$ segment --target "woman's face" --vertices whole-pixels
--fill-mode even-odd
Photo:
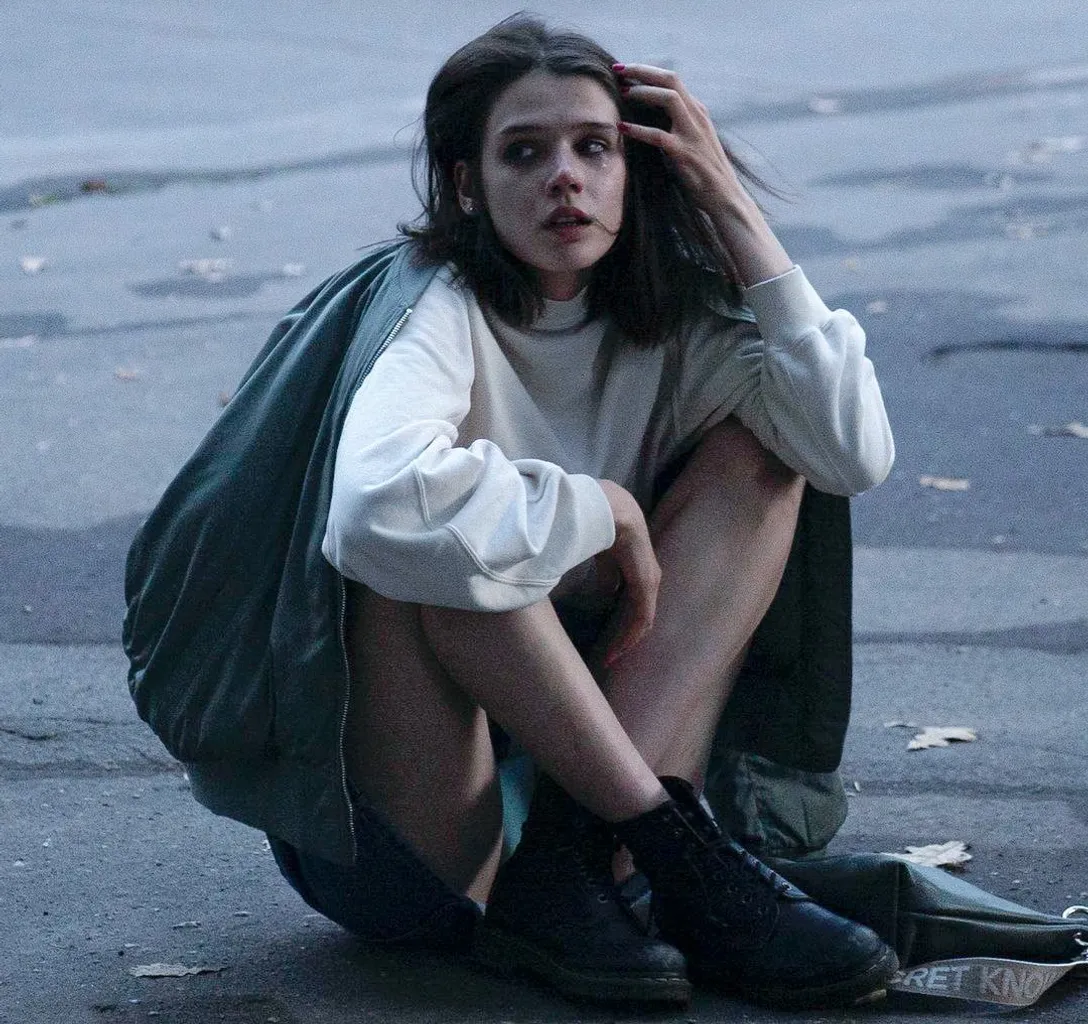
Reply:
[[[502,244],[514,255],[537,271],[544,296],[553,299],[571,298],[585,285],[591,269],[612,247],[623,221],[626,169],[622,139],[616,126],[620,116],[615,102],[598,82],[586,76],[556,76],[541,69],[528,73],[499,95],[485,125],[480,163],[480,193]],[[467,177],[462,169],[458,183],[466,193]]]

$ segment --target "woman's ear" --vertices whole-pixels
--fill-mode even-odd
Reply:
[[[476,185],[475,176],[469,164],[465,160],[460,160],[454,165],[453,176],[459,204],[463,212],[468,215],[472,215],[478,212],[479,206],[476,197]]]

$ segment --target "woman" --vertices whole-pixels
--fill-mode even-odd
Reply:
[[[704,975],[737,969],[721,960],[733,928],[752,929],[756,914],[734,911],[719,937],[685,897],[686,877],[667,871],[675,843],[663,823],[671,815],[697,847],[711,832],[687,786],[663,790],[659,775],[700,783],[709,742],[750,637],[774,594],[791,541],[804,473],[829,490],[856,492],[884,477],[893,452],[880,398],[852,319],[827,311],[787,256],[740,182],[706,112],[673,73],[645,65],[621,66],[589,43],[518,17],[455,53],[431,84],[425,117],[429,184],[423,225],[412,233],[428,257],[448,263],[359,389],[341,435],[324,553],[356,587],[347,629],[354,676],[364,681],[347,724],[348,774],[363,796],[446,885],[489,905],[481,940],[490,959],[530,967],[566,989],[622,995],[683,991],[680,961],[626,925],[608,887],[612,833],[621,837],[653,882],[665,933]],[[754,886],[795,956],[840,956],[844,962],[806,987],[874,988],[893,964],[877,942],[856,955],[857,931],[829,923],[750,863],[722,855],[730,883]],[[520,741],[551,781],[542,785],[520,853],[499,870],[501,812],[489,720]],[[606,644],[583,659],[556,610],[611,607],[616,579],[623,583]],[[783,950],[734,979],[760,996],[789,998]],[[738,283],[756,312],[760,330],[702,313],[709,300],[727,301]],[[679,476],[646,519],[655,477],[687,448],[694,451]]]
[[[383,335],[339,429],[321,551],[348,587],[342,623],[350,680],[337,755],[315,743],[298,763],[339,764],[350,796],[354,865],[336,864],[299,825],[302,768],[260,805],[239,809],[240,763],[194,771],[194,790],[209,806],[267,828],[282,872],[313,906],[368,939],[460,947],[472,940],[483,962],[503,971],[526,969],[569,995],[683,1002],[694,978],[783,1006],[848,1002],[880,988],[897,966],[894,953],[871,932],[822,909],[720,833],[698,799],[710,742],[754,632],[775,593],[791,545],[804,479],[831,493],[853,494],[881,481],[894,457],[891,436],[861,331],[849,313],[829,311],[786,254],[742,183],[704,108],[670,70],[616,62],[594,42],[517,15],[462,48],[438,71],[427,96],[425,214],[408,242],[414,265],[430,267],[429,284]],[[496,725],[530,754],[542,772],[519,847],[501,867],[502,811],[493,740]],[[647,937],[619,901],[614,881],[633,866],[650,878],[659,936]],[[259,756],[268,780],[292,730],[281,705],[268,711]],[[318,804],[335,807],[335,784],[325,780]],[[311,701],[318,706],[322,673],[310,670]],[[280,705],[302,689],[297,672]]]

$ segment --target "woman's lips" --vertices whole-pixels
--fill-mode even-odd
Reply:
[[[572,207],[562,207],[553,211],[546,219],[543,225],[546,230],[559,240],[563,242],[574,242],[580,239],[593,222],[592,218],[580,209]]]
[[[592,223],[592,218],[579,208],[571,207],[560,207],[551,212],[544,222],[545,228],[559,228],[569,226],[584,226]]]

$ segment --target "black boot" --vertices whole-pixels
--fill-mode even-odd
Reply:
[[[483,922],[477,929],[474,954],[486,967],[508,976],[522,970],[550,984],[564,995],[591,1000],[687,1003],[691,990],[683,954],[666,942],[648,937],[618,899],[611,870],[614,842],[611,827],[581,807],[548,777],[540,778],[519,845],[497,874]]]
[[[690,784],[679,778],[661,779],[672,800],[654,810],[616,826],[616,831],[653,887],[653,912],[662,936],[686,953],[691,979],[726,987],[752,1000],[778,1006],[811,1007],[848,1004],[880,990],[899,967],[895,952],[869,929],[829,912],[725,836],[699,802]]]

